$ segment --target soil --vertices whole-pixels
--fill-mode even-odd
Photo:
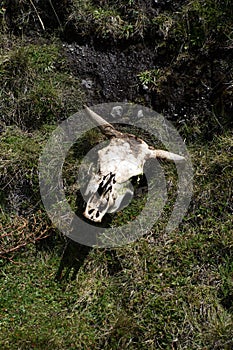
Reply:
[[[191,126],[195,123],[197,118],[209,123],[204,133],[205,138],[210,139],[213,134],[219,132],[219,123],[223,127],[231,123],[232,107],[232,102],[226,94],[227,70],[233,60],[233,51],[225,48],[220,51],[212,53],[211,57],[204,55],[194,58],[182,59],[171,66],[171,74],[163,84],[159,92],[142,85],[139,80],[138,74],[143,71],[166,67],[166,56],[159,55],[154,49],[143,44],[129,44],[122,48],[109,46],[92,44],[80,45],[76,43],[63,44],[73,74],[79,77],[86,92],[88,103],[92,105],[98,103],[118,101],[125,101],[144,104],[165,115],[176,123],[186,123]],[[219,119],[217,125],[215,120],[213,127],[210,120],[213,108]]]
[[[139,85],[138,74],[142,71],[155,68],[155,57],[151,49],[141,45],[130,45],[123,49],[108,47],[106,45],[97,47],[89,44],[85,45],[79,45],[75,43],[70,44],[64,43],[64,48],[71,66],[73,73],[81,78],[82,84],[88,96],[88,101],[92,104],[104,102],[123,101],[133,101],[138,100],[140,95],[144,95]],[[149,103],[151,98],[150,94],[145,93]]]

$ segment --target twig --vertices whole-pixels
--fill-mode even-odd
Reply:
[[[54,13],[60,27],[62,30],[62,25],[60,20],[58,16],[52,3],[52,0],[49,0],[50,5]]]
[[[19,218],[23,221],[21,222],[16,221],[6,227],[5,228],[5,232],[0,235],[0,240],[3,240],[0,244],[0,257],[10,259],[15,252],[21,249],[29,244],[34,243],[41,240],[51,236],[50,230],[51,226],[45,223],[40,217],[33,215],[30,220],[23,218]],[[3,239],[6,238],[6,241]],[[38,213],[41,214],[41,212]]]
[[[30,0],[30,2],[34,9],[38,18],[43,30],[45,30],[45,27],[41,18],[37,10],[35,5],[34,4],[32,0]]]

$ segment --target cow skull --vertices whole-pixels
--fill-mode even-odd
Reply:
[[[101,222],[103,217],[107,212],[111,213],[116,211],[123,207],[122,203],[127,195],[133,196],[132,186],[129,180],[133,177],[143,174],[143,168],[146,161],[151,158],[159,158],[176,161],[183,161],[185,158],[179,155],[167,151],[154,149],[141,139],[132,134],[119,132],[110,124],[89,108],[85,106],[87,114],[104,135],[110,139],[109,145],[98,151],[98,160],[97,171],[92,173],[91,178],[87,186],[85,193],[87,200],[86,208],[84,212],[85,217],[95,222]]]

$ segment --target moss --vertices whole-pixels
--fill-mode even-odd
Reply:
[[[32,44],[27,45],[18,47],[19,43],[9,49],[6,54],[2,49],[0,64],[0,72],[2,88],[2,97],[1,101],[2,119],[7,125],[14,123],[23,129],[35,129],[46,123],[55,123],[65,118],[76,111],[82,104],[84,96],[79,87],[79,81],[69,73],[68,67],[65,61],[60,44],[41,44],[36,45]]]

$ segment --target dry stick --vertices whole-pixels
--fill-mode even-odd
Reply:
[[[30,2],[34,9],[38,18],[43,30],[45,30],[45,27],[41,18],[37,10],[35,5],[34,4],[32,0],[30,0]]]
[[[15,243],[17,244],[12,246],[7,249],[4,249],[4,247],[0,245],[0,257],[1,257],[5,258],[7,254],[12,254],[16,251],[22,248],[31,243],[34,243],[41,240],[51,236],[51,234],[47,234],[47,231],[49,227],[46,227],[42,232],[41,230],[41,226],[35,229],[35,231],[30,233],[25,233],[27,234],[23,235],[23,231],[27,225],[28,222],[25,219],[24,222],[17,230],[17,237],[20,236],[22,237]],[[0,236],[0,240],[1,239],[5,237],[10,237],[12,236],[12,232],[10,233],[6,233]],[[34,224],[36,224],[35,220],[35,216],[34,219]],[[8,226],[7,229],[11,228],[11,226]],[[40,235],[36,236],[35,236],[38,232],[39,234]]]
[[[32,243],[42,240],[40,239],[44,239],[50,236],[50,234],[46,234],[48,235],[40,235],[40,236],[33,239],[34,240],[30,239],[32,235],[30,235],[25,238],[29,240],[28,241],[21,243],[16,246],[12,247],[11,248],[0,251],[0,256],[4,257],[4,255],[6,255],[10,253],[12,253],[24,247],[30,243]]]
[[[54,13],[60,27],[62,30],[62,25],[60,20],[52,3],[52,0],[49,0],[50,5]]]

